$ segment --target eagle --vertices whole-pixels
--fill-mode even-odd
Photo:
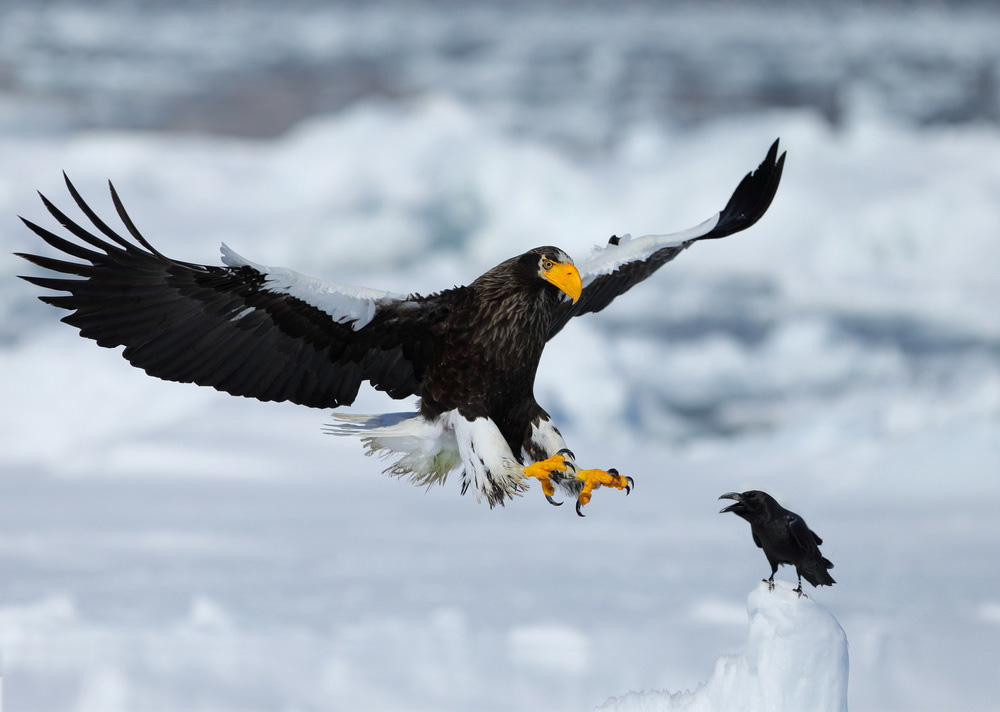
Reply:
[[[534,398],[533,385],[544,346],[574,317],[601,310],[697,241],[721,238],[750,227],[768,210],[779,184],[785,157],[775,140],[759,167],[744,177],[721,212],[689,230],[663,235],[613,237],[578,265],[560,248],[545,245],[508,259],[467,284],[426,295],[390,292],[324,281],[286,268],[264,266],[243,257],[223,243],[221,266],[209,266],[168,258],[140,233],[110,181],[111,201],[130,239],[113,230],[88,204],[64,173],[66,189],[92,228],[82,227],[39,193],[45,208],[69,235],[65,238],[22,217],[23,224],[62,255],[17,254],[48,272],[21,277],[40,288],[60,293],[39,296],[44,303],[72,312],[61,319],[101,347],[118,348],[129,363],[160,379],[209,386],[233,395],[326,409],[352,405],[364,381],[395,399],[418,398],[417,412],[372,415],[338,414],[330,432],[361,437],[368,454],[380,454],[390,463],[385,472],[424,485],[443,482],[453,471],[460,471],[462,494],[469,490],[492,507],[523,493],[534,478],[551,504],[557,491],[575,500],[578,515],[599,486],[630,491],[635,481],[616,469],[582,469],[549,415]]]

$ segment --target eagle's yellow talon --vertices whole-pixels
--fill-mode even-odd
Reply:
[[[552,498],[555,493],[555,486],[551,476],[554,471],[565,472],[572,466],[575,478],[583,483],[576,504],[576,511],[580,516],[584,516],[580,509],[592,500],[592,491],[602,486],[612,487],[629,493],[634,483],[631,477],[620,475],[616,469],[612,468],[606,471],[601,469],[577,470],[563,454],[559,453],[541,461],[525,466],[523,470],[525,476],[539,480],[543,492],[550,503],[558,505]]]
[[[630,491],[635,482],[629,477],[620,475],[616,469],[612,468],[606,471],[598,469],[583,470],[576,473],[576,477],[584,483],[577,500],[576,510],[580,516],[584,516],[580,509],[591,501],[593,489],[603,486],[613,487],[620,490],[624,489],[627,495]]]
[[[523,471],[526,477],[534,478],[539,480],[543,492],[550,503],[558,506],[560,503],[555,502],[552,498],[555,493],[555,487],[551,477],[552,471],[565,471],[568,467],[565,456],[556,453],[545,460],[533,463],[525,467]]]
[[[550,474],[553,470],[564,471],[567,469],[566,459],[563,455],[557,454],[551,456],[545,460],[536,462],[524,467],[524,473],[526,477],[536,478],[543,482],[550,481]]]

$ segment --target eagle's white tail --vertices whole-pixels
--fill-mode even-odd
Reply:
[[[383,472],[399,477],[406,477],[416,485],[442,484],[450,472],[462,466],[459,451],[452,429],[448,427],[444,416],[431,421],[414,412],[372,415],[333,414],[337,422],[325,426],[324,431],[334,435],[360,437],[369,455],[375,454],[386,460],[399,455]]]
[[[374,454],[392,462],[383,472],[399,477],[405,477],[417,485],[441,484],[453,470],[462,469],[462,493],[471,488],[478,499],[485,498],[492,506],[518,494],[524,489],[523,468],[514,456],[494,423],[488,418],[467,419],[455,411],[447,411],[430,421],[417,413],[395,413],[375,415],[333,414],[337,422],[326,426],[325,431],[332,434],[360,437],[369,455]]]

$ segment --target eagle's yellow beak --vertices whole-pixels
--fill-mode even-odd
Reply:
[[[570,297],[575,304],[581,296],[583,286],[581,277],[579,271],[573,264],[565,263],[554,263],[552,267],[543,271],[543,277]]]

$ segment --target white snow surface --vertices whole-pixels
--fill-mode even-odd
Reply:
[[[679,126],[617,119],[610,100],[601,125],[622,127],[584,152],[539,132],[514,130],[518,108],[506,83],[510,42],[468,90],[497,98],[478,105],[430,84],[413,95],[362,99],[266,140],[150,131],[55,129],[0,102],[1,119],[27,128],[0,134],[0,591],[0,649],[6,709],[36,712],[390,710],[583,711],[630,690],[694,690],[719,659],[746,644],[745,591],[770,571],[744,528],[718,514],[720,493],[761,488],[804,517],[822,538],[838,584],[793,604],[803,635],[824,635],[816,603],[834,612],[851,641],[849,707],[856,712],[994,710],[1000,692],[1000,381],[1000,130],[990,121],[920,125],[879,110],[891,97],[846,90],[838,124],[791,104]],[[602,313],[575,320],[548,345],[535,390],[583,467],[614,467],[636,479],[632,495],[600,489],[580,520],[569,505],[553,509],[536,487],[495,511],[460,494],[457,480],[424,490],[386,476],[355,440],[323,435],[332,414],[155,380],[77,334],[16,275],[34,270],[12,251],[50,252],[15,216],[58,228],[33,193],[36,188],[77,217],[59,174],[64,169],[98,212],[117,226],[105,182],[111,178],[139,228],[165,255],[215,265],[222,241],[256,261],[372,289],[425,293],[471,280],[500,261],[537,245],[556,244],[579,260],[614,234],[666,234],[716,213],[778,135],[788,156],[783,183],[768,214],[748,232],[695,246]],[[762,13],[753,22],[802,43],[850,30],[846,47],[910,46],[915,56],[958,57],[995,43],[997,18],[952,23],[937,10],[868,25],[862,12],[845,25],[801,25]],[[747,34],[744,25],[691,9],[680,29],[727,32],[719,47]],[[632,45],[626,16],[587,70],[615,77],[614,50]],[[77,69],[111,85],[133,77],[97,50]],[[106,38],[82,5],[55,24],[97,45]],[[400,412],[414,407],[365,390],[348,413]],[[217,28],[199,27],[205,50],[258,51],[246,33],[223,46],[209,43]],[[555,111],[548,119],[587,133],[587,113]],[[357,36],[358,47],[399,36],[374,23]],[[187,42],[182,25],[154,26],[159,43]],[[909,102],[950,83],[905,83]],[[545,13],[521,22],[547,47]],[[837,660],[809,678],[829,682],[843,670]],[[777,597],[757,618],[785,610]],[[149,60],[166,74],[169,52]],[[832,63],[805,53],[816,72]]]
[[[598,708],[599,712],[669,712],[674,709],[689,712],[730,712],[737,709],[746,712],[845,712],[848,708],[849,653],[846,634],[834,616],[822,605],[795,592],[791,584],[778,580],[772,590],[762,581],[747,598],[749,625],[746,643],[742,653],[720,657],[709,680],[692,691],[674,692],[634,692],[609,700]]]

